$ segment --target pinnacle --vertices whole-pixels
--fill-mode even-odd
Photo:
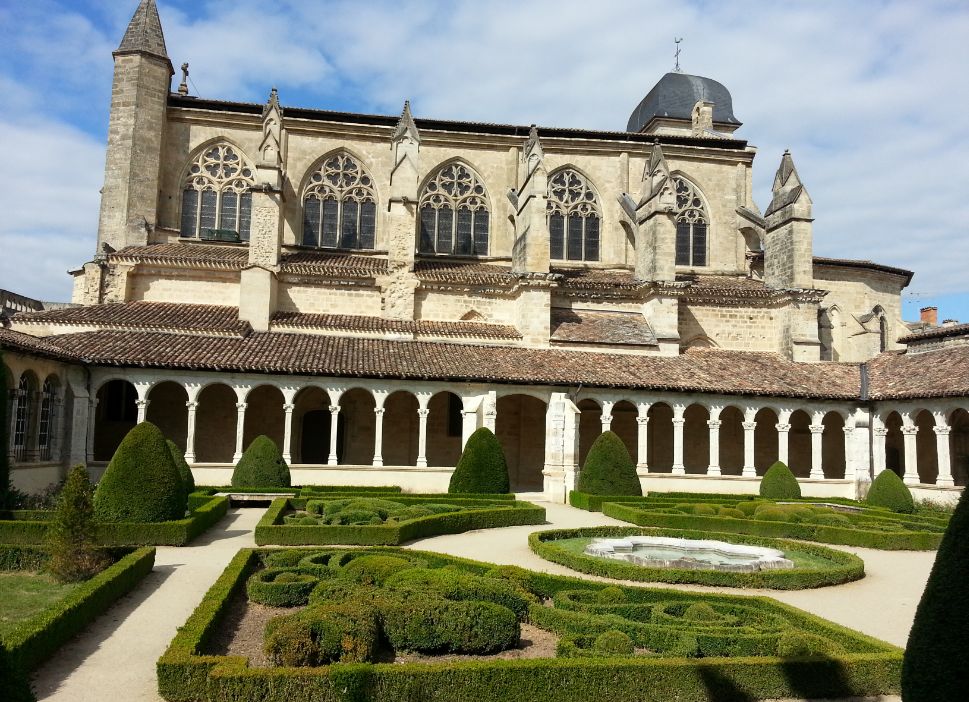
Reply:
[[[167,50],[162,27],[155,0],[141,0],[129,24],[117,52],[142,52],[168,59]]]

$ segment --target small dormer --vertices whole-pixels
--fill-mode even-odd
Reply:
[[[721,83],[708,78],[676,72],[670,72],[663,76],[639,104],[630,116],[626,130],[632,132],[654,134],[678,134],[698,136],[713,136],[731,134],[743,124],[733,115],[731,94]]]

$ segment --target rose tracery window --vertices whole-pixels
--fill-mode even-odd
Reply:
[[[565,169],[553,174],[549,180],[549,197],[547,207],[550,238],[550,258],[559,260],[582,261],[598,261],[600,257],[600,226],[601,220],[596,194],[584,176],[572,169]]]
[[[233,148],[226,144],[219,144],[203,150],[190,167],[182,192],[181,235],[185,237],[220,240],[232,240],[249,241],[251,209],[251,188],[255,183],[253,170]]]
[[[373,249],[375,245],[377,199],[372,178],[354,158],[344,152],[328,157],[311,177],[303,196],[303,227],[302,244],[306,246],[351,249]]]
[[[420,199],[420,253],[427,253],[486,256],[488,251],[490,216],[486,191],[479,177],[464,164],[454,163],[443,167],[425,186]]]
[[[702,197],[696,187],[690,181],[674,175],[673,180],[676,197],[676,265],[689,266],[707,266],[707,243],[708,221]]]

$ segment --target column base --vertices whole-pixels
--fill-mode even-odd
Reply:
[[[906,474],[903,478],[903,483],[906,485],[918,485],[920,481],[918,475],[912,475]]]
[[[683,466],[674,465],[672,468],[671,474],[676,475],[686,475],[685,467]]]
[[[950,477],[938,477],[936,480],[936,487],[954,487],[954,480]]]
[[[648,465],[646,464],[638,464],[636,467],[637,475],[644,476],[649,474]]]
[[[334,466],[338,465],[337,457],[333,456],[329,456],[327,461],[327,465]]]
[[[427,460],[418,458],[416,463],[416,467],[420,468],[424,468],[428,467]]]
[[[742,470],[741,477],[757,477],[756,468],[753,466],[744,466]]]
[[[722,476],[721,470],[719,466],[709,466],[706,474],[709,476]]]
[[[824,479],[824,474],[822,470],[811,470],[809,475],[809,479],[816,480]]]
[[[291,454],[287,454],[285,453],[281,455],[283,459],[287,464],[288,465],[292,463],[292,458]]]
[[[374,458],[372,462],[372,466],[375,467],[382,467],[384,464],[382,458]]]
[[[193,453],[186,453],[184,456],[184,460],[185,460],[187,464],[194,464],[196,460],[195,454]]]
[[[233,454],[232,462],[234,463],[238,463],[241,459],[243,454],[238,452]]]

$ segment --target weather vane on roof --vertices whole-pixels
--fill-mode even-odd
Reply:
[[[681,72],[679,58],[681,51],[679,45],[683,40],[683,38],[674,38],[674,42],[676,46],[675,55],[675,63],[674,72]]]

